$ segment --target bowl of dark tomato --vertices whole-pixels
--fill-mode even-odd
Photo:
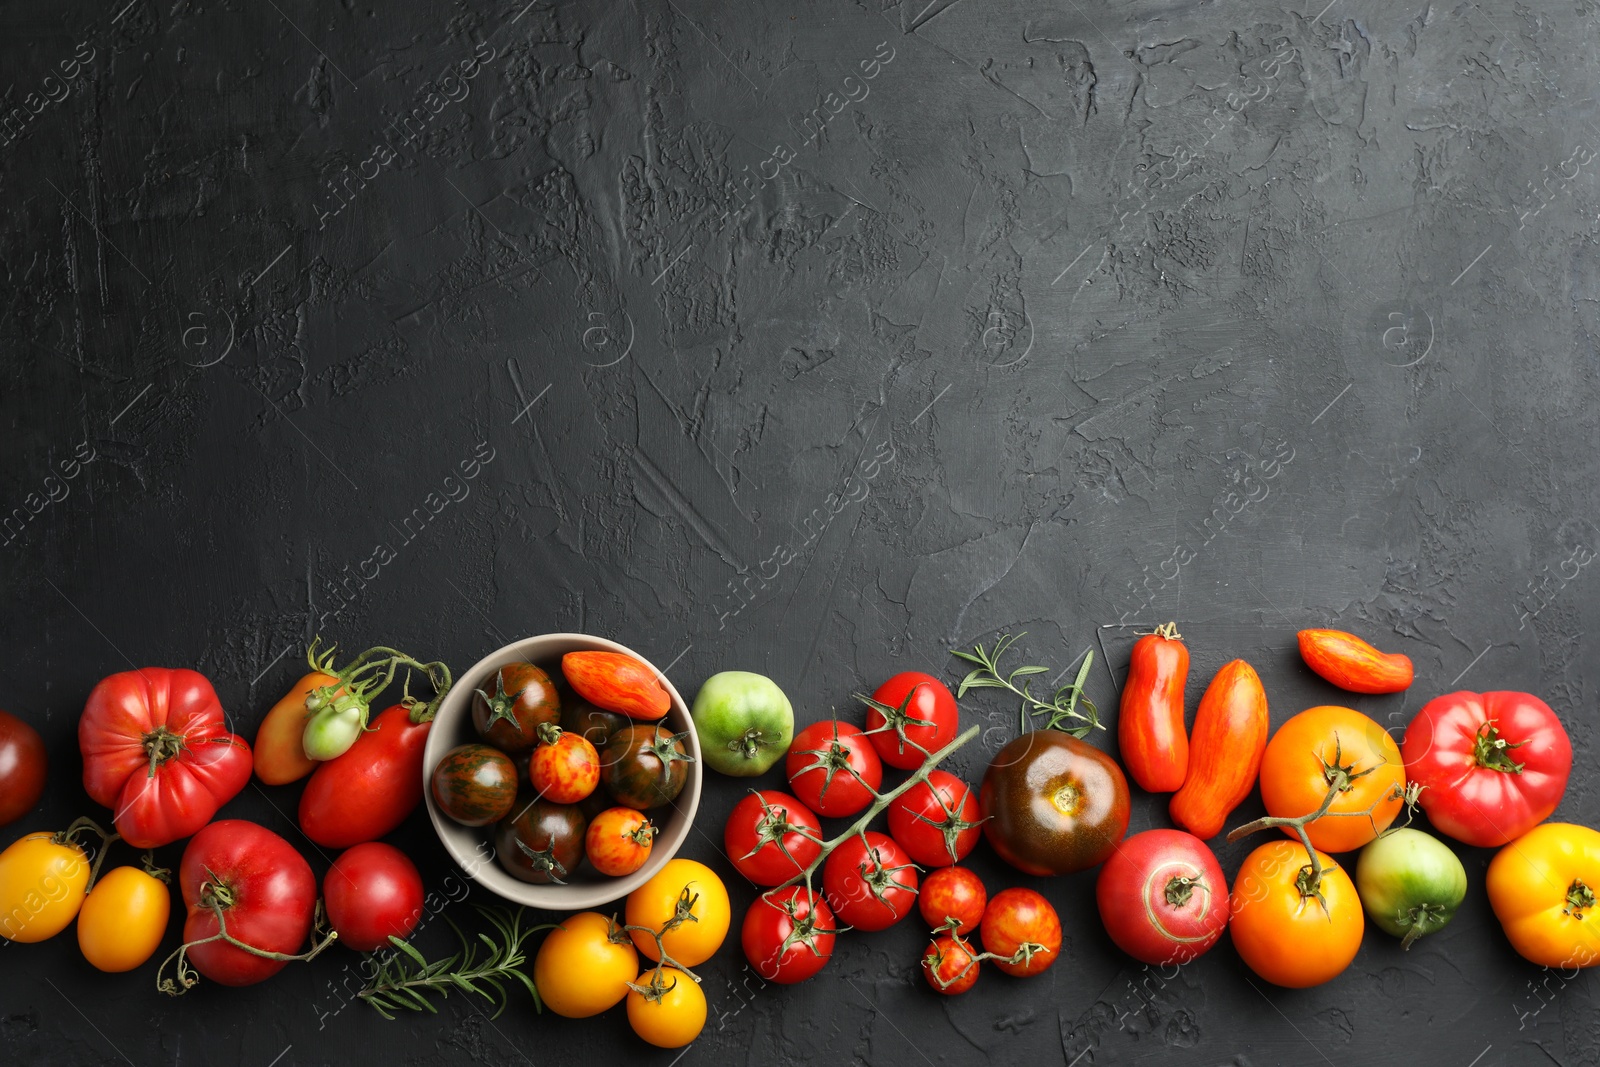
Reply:
[[[598,636],[556,632],[510,643],[483,658],[457,680],[438,710],[425,747],[423,791],[432,824],[446,850],[467,875],[502,898],[531,907],[566,911],[596,908],[622,898],[653,876],[682,847],[697,811],[701,787],[700,749],[686,702],[662,672],[628,647]],[[636,661],[664,689],[670,703],[660,719],[605,708],[579,694],[563,668],[564,656],[583,652],[616,654]],[[561,734],[577,734],[592,743],[604,769],[601,784],[572,804],[552,801],[528,777],[536,748],[558,741]],[[655,828],[643,865],[619,877],[602,873],[584,846],[591,820],[620,808],[640,811]],[[464,806],[458,798],[481,780],[494,778],[503,756],[515,766],[515,803],[500,817],[476,795]],[[449,775],[478,774],[464,791]],[[440,797],[455,810],[447,814]]]

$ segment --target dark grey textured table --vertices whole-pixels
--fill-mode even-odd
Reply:
[[[1063,668],[1103,642],[1089,693],[1110,710],[1133,630],[1176,617],[1194,653],[1190,701],[1221,662],[1243,655],[1262,672],[1276,721],[1339,695],[1299,664],[1293,631],[1326,623],[1360,631],[1416,659],[1412,693],[1353,702],[1398,733],[1424,699],[1452,687],[1533,689],[1563,714],[1579,755],[1560,818],[1600,823],[1594,786],[1596,409],[1599,295],[1595,4],[1180,3],[712,2],[73,3],[6,6],[0,153],[4,458],[0,704],[40,724],[56,761],[43,809],[9,831],[58,826],[92,807],[79,786],[74,723],[94,681],[131,665],[198,666],[247,732],[295,676],[309,637],[398,645],[463,666],[515,636],[562,629],[609,634],[665,665],[687,694],[720,668],[770,673],[812,721],[898,668],[955,674],[945,649],[1023,630],[1028,657]],[[1174,977],[1142,969],[1113,950],[1093,911],[1092,878],[1015,878],[983,847],[973,862],[992,884],[1035,884],[1060,907],[1070,946],[1050,976],[1023,983],[988,974],[972,994],[946,1002],[921,986],[917,929],[847,937],[825,974],[800,989],[756,988],[734,943],[703,971],[713,1019],[681,1062],[1271,1064],[1579,1065],[1600,1059],[1594,979],[1542,972],[1511,953],[1481,888],[1488,852],[1463,851],[1473,888],[1456,924],[1407,953],[1374,929],[1346,975],[1311,992],[1281,992],[1250,976],[1227,943]],[[436,1016],[387,1022],[335,992],[351,957],[329,956],[254,988],[158,997],[149,973],[104,977],[81,961],[70,933],[52,944],[0,948],[0,1060],[22,1064],[207,1064],[672,1062],[634,1039],[619,1011],[584,1023],[534,1016],[524,999],[493,1024],[457,997]],[[738,913],[751,897],[713,847],[740,785],[712,779],[688,851],[728,875]],[[972,780],[1013,728],[1011,705],[979,693],[963,713],[990,728],[953,763]],[[295,836],[292,789],[247,792],[227,810]],[[436,891],[452,871],[420,815],[397,834]],[[1162,800],[1137,797],[1132,829],[1167,824]],[[1249,847],[1218,848],[1230,874]]]

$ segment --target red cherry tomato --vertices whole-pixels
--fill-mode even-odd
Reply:
[[[1096,888],[1100,916],[1111,939],[1125,952],[1148,965],[1184,964],[1211,949],[1229,923],[1229,895],[1226,879],[1212,851],[1198,838],[1179,830],[1151,829],[1127,838],[1101,868]]]
[[[858,929],[870,931],[883,930],[912,912],[917,894],[918,876],[909,856],[892,838],[878,832],[866,831],[847,840],[834,849],[823,865],[823,883],[825,900],[841,921]]]
[[[946,933],[933,938],[922,961],[923,973],[931,988],[944,995],[958,995],[966,992],[976,983],[980,968],[970,945],[958,936]]]
[[[928,756],[953,741],[958,731],[959,713],[955,698],[942,682],[930,675],[918,672],[904,672],[894,676],[878,688],[871,698],[859,697],[868,707],[866,731],[883,762],[898,769],[918,769]]]
[[[766,892],[758,897],[747,912],[741,928],[741,944],[749,964],[762,979],[782,984],[792,984],[813,977],[831,957],[836,939],[836,920],[828,906],[801,885]]]
[[[558,727],[546,724],[539,727],[540,742],[533,750],[530,758],[529,775],[532,786],[544,799],[561,804],[575,803],[586,798],[596,790],[601,776],[601,766],[598,752],[590,741],[580,734],[563,731]]]
[[[725,852],[739,872],[758,886],[776,886],[800,873],[814,861],[821,851],[822,832],[818,818],[796,798],[775,789],[750,793],[733,808],[724,831]]]
[[[1053,964],[1060,952],[1062,933],[1058,915],[1052,905],[1040,894],[1030,889],[1014,887],[1002,891],[990,900],[982,920],[980,935],[985,951],[1003,958],[992,961],[1003,972],[1018,977],[1037,975]]]
[[[424,892],[421,877],[412,861],[398,849],[380,842],[367,842],[348,849],[336,859],[323,880],[323,896],[329,922],[339,937],[339,942],[356,951],[370,952],[390,946],[390,935],[404,939],[414,931],[422,915]]]
[[[918,899],[919,911],[929,927],[936,930],[945,926],[951,918],[957,921],[956,933],[964,936],[977,928],[982,919],[988,900],[987,891],[978,876],[967,867],[949,866],[934,871],[922,882]]]
[[[795,737],[786,757],[785,770],[794,793],[812,811],[827,818],[856,815],[869,806],[882,781],[882,763],[870,740],[855,726],[832,719],[809,725]]]
[[[918,864],[931,867],[947,866],[958,862],[968,855],[980,840],[982,819],[978,798],[966,783],[954,775],[941,769],[933,769],[926,782],[915,785],[891,803],[888,809],[888,825],[892,836]]]

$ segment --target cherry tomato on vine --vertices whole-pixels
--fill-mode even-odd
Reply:
[[[846,817],[860,813],[870,805],[882,781],[882,762],[870,739],[857,727],[833,719],[809,725],[796,736],[786,756],[785,770],[794,794],[813,812],[826,817]]]
[[[978,979],[980,967],[971,946],[958,935],[943,933],[933,938],[922,961],[923,974],[931,988],[944,995],[950,996],[962,994],[971,989]]]
[[[822,836],[820,823],[816,816],[795,797],[775,789],[750,793],[734,807],[723,832],[725,851],[736,869],[754,884],[761,886],[776,886],[800,873],[820,855]]]
[[[1062,930],[1057,912],[1042,895],[1030,889],[1014,887],[1002,891],[989,901],[981,925],[980,934],[984,950],[1002,958],[991,961],[1003,972],[1019,978],[1036,975],[1051,967],[1059,954],[1062,941]]]
[[[866,732],[882,761],[895,768],[908,770],[920,767],[927,757],[955,739],[959,722],[959,712],[955,698],[941,681],[926,673],[904,672],[892,677],[875,691],[871,698],[858,696],[867,706]]]
[[[980,925],[988,900],[987,891],[979,877],[967,867],[949,866],[934,870],[921,884],[918,900],[919,912],[932,930],[945,927],[948,920],[955,919],[958,923],[955,932],[961,935],[969,934]]]
[[[580,734],[563,731],[558,727],[547,724],[539,728],[540,743],[532,750],[528,774],[533,788],[547,800],[564,804],[575,803],[591,795],[600,782],[601,770],[599,754],[592,743]]]
[[[77,934],[80,947],[86,960],[102,972],[119,973],[135,969],[150,959],[159,946],[167,928],[171,905],[170,891],[165,883],[145,870],[124,865],[102,875],[84,902],[78,915]]]
[[[916,784],[891,803],[888,809],[888,823],[891,834],[917,864],[932,867],[948,866],[968,856],[980,838],[982,817],[978,798],[969,786],[956,776],[941,769],[932,769],[926,782]]]
[[[619,806],[603,810],[590,822],[586,837],[585,851],[592,865],[602,874],[615,877],[631,874],[640,869],[649,858],[657,829],[646,815],[633,808]]]
[[[413,862],[400,850],[380,842],[367,842],[348,849],[336,859],[323,879],[323,897],[329,923],[339,936],[339,942],[356,951],[370,952],[390,946],[389,937],[409,938],[422,917],[424,894],[422,879]]]
[[[831,957],[836,939],[836,919],[827,904],[801,885],[768,891],[759,896],[746,913],[741,930],[741,944],[749,964],[763,980],[784,984],[793,984],[815,976]]]
[[[609,917],[595,912],[583,912],[566,916],[541,944],[534,963],[534,982],[544,1006],[566,1018],[586,1018],[600,1013],[622,1001],[629,991],[628,984],[639,973],[638,956],[630,937]]]
[[[830,853],[822,868],[825,899],[840,921],[858,929],[872,931],[884,929],[908,915],[915,905],[918,881],[916,870],[904,849],[890,837],[874,831],[865,831],[846,840]]]
[[[663,1048],[679,1048],[695,1040],[703,1029],[707,1013],[706,998],[698,983],[682,972],[673,967],[655,967],[639,975],[627,997],[627,1011],[629,1022],[636,1034],[650,1044]]]
[[[661,945],[672,959],[683,966],[694,967],[706,961],[720,948],[730,926],[730,904],[726,888],[713,870],[698,861],[675,857],[666,863],[652,878],[628,895],[625,910],[626,924],[661,932],[682,909],[687,917],[661,936]],[[656,961],[660,952],[655,937],[638,930],[631,932],[636,947],[646,957]]]

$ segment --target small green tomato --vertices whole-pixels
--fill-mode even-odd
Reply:
[[[764,773],[785,754],[793,738],[793,711],[789,699],[771,679],[751,672],[729,671],[713,675],[703,684],[692,707],[692,717],[700,741],[704,762],[713,769],[730,776],[751,777]]]
[[[1389,934],[1402,938],[1404,949],[1419,937],[1435,932],[1451,921],[1467,892],[1467,876],[1462,864],[1453,851],[1439,840],[1417,829],[1401,828],[1382,835],[1363,849],[1356,866],[1355,881],[1366,911],[1375,924]]]
[[[364,728],[364,709],[358,705],[343,707],[331,706],[312,715],[308,721],[301,741],[307,758],[322,761],[334,759],[349,750]]]

